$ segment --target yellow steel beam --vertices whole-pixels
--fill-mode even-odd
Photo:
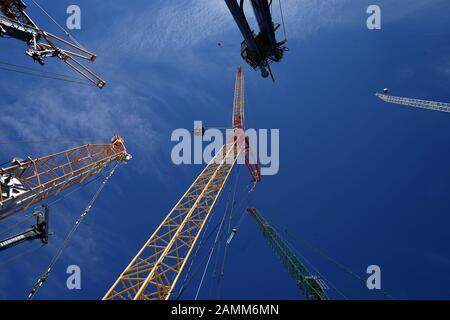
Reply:
[[[235,164],[238,157],[243,150],[243,136],[237,133],[231,142],[227,143],[193,183],[151,237],[134,258],[103,298],[105,300],[168,300],[184,267],[223,188]]]
[[[126,268],[103,298],[105,300],[165,300],[169,299],[196,243],[226,183],[239,155],[247,150],[248,146],[244,131],[244,78],[242,68],[239,67],[236,76],[233,118],[232,124],[234,129],[233,138],[227,143],[222,148],[198,177],[153,234]]]

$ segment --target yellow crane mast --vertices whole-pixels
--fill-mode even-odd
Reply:
[[[249,142],[244,133],[244,75],[241,67],[238,67],[236,78],[233,117],[234,135],[221,149],[197,178],[145,244],[102,299],[107,300],[165,300],[169,299],[197,241],[233,169],[240,154],[244,152],[247,166],[255,182],[259,182],[261,178],[259,166],[249,163]]]

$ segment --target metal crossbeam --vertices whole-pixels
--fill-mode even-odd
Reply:
[[[112,162],[129,160],[131,156],[127,152],[122,138],[115,136],[110,144],[92,144],[74,148],[58,153],[37,159],[13,160],[12,165],[7,168],[0,168],[0,220],[3,220],[20,211],[26,210],[32,205],[40,202],[45,199],[58,194],[62,191],[82,182],[98,173]]]
[[[105,81],[79,61],[80,59],[92,62],[96,61],[97,56],[78,45],[41,29],[25,12],[26,6],[22,0],[0,0],[0,17],[0,37],[11,37],[25,42],[28,48],[25,53],[35,61],[43,65],[46,58],[56,57],[67,65],[88,81],[96,85],[97,87],[102,88],[106,85]]]
[[[437,102],[410,98],[392,96],[384,94],[377,93],[376,96],[385,102],[394,104],[403,105],[419,108],[432,110],[444,112],[450,112],[450,103]]]
[[[180,275],[193,249],[236,162],[237,158],[242,151],[236,139],[224,146],[216,156],[198,177],[147,242],[127,267],[104,297],[104,300],[122,299],[127,300],[165,300],[169,299]]]
[[[236,76],[235,91],[232,123],[234,130],[233,137],[220,150],[177,203],[147,242],[133,259],[103,298],[105,300],[165,300],[169,299],[197,241],[240,155],[245,154],[246,162],[255,183],[261,179],[259,166],[248,163],[250,147],[244,132],[244,78],[242,68],[239,67]]]
[[[304,295],[307,300],[329,300],[322,286],[317,279],[317,277],[313,276],[307,269],[282,238],[278,234],[272,226],[259,214],[258,210],[252,208],[247,209],[247,210],[255,220],[257,223],[267,241],[281,260],[290,275],[295,281],[297,286]]]

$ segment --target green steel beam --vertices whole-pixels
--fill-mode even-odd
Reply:
[[[257,209],[249,208],[247,210],[257,223],[267,241],[281,260],[290,275],[295,281],[297,286],[301,291],[307,300],[327,300],[329,299],[315,276],[312,275],[286,243],[270,224],[260,215]]]

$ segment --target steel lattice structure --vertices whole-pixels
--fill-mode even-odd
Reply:
[[[111,163],[118,161],[127,161],[132,157],[128,154],[124,145],[124,141],[121,137],[115,136],[110,144],[90,144],[74,148],[40,158],[34,159],[29,158],[24,160],[18,159],[14,159],[10,167],[4,168],[0,168],[0,220],[3,220],[18,212],[28,209],[31,206],[45,199],[58,194],[62,191],[82,182],[98,173]]]
[[[258,226],[261,230],[265,238],[286,268],[291,277],[293,278],[297,286],[304,295],[307,300],[328,300],[328,298],[322,287],[315,276],[313,276],[286,243],[275,230],[260,214],[257,209],[251,208],[246,209],[255,220]]]
[[[432,110],[444,112],[450,112],[450,103],[437,102],[410,98],[392,96],[384,94],[377,93],[376,96],[385,102],[395,104],[409,106],[419,108]]]
[[[91,62],[95,61],[97,57],[95,54],[88,51],[79,45],[65,40],[40,28],[26,13],[26,4],[21,0],[0,0],[0,37],[11,37],[26,42],[28,48],[26,52],[33,60],[38,62],[43,65],[46,58],[52,57],[56,57],[78,73],[84,78],[98,87],[103,88],[107,82],[77,60],[80,59]],[[67,49],[60,47],[64,45]]]
[[[243,71],[239,67],[236,78],[233,119],[234,137],[226,144],[222,148],[197,178],[134,258],[103,298],[105,300],[123,299],[128,300],[165,300],[169,299],[197,241],[233,169],[240,154],[249,150],[248,141],[244,135],[244,84]],[[260,181],[260,171],[258,166],[248,166],[255,182]]]

